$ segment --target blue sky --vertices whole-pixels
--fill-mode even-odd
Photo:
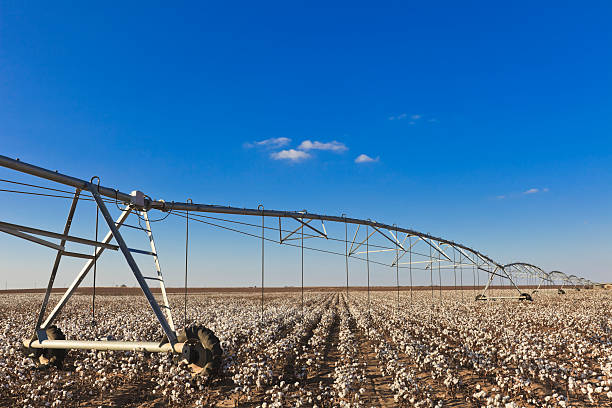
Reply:
[[[612,7],[609,2],[557,2],[548,3],[435,2],[339,3],[287,3],[175,4],[173,9],[148,2],[94,7],[90,4],[0,2],[0,138],[2,154],[87,179],[98,174],[103,184],[127,191],[137,188],[156,198],[218,204],[342,214],[410,227],[471,245],[503,263],[520,260],[602,281],[611,279],[612,118]],[[194,285],[243,285],[256,283],[258,243],[201,227],[193,251]],[[0,283],[13,287],[43,285],[54,254],[2,235]],[[61,230],[68,203],[26,199],[2,192],[2,219]],[[161,229],[160,250],[170,283],[181,283],[183,222],[170,219]],[[295,284],[296,253],[278,250],[278,263],[270,259],[270,284]],[[312,283],[343,284],[343,265],[310,255]],[[101,276],[102,283],[122,283],[123,265],[116,259]],[[79,215],[83,235],[91,235],[93,207]],[[0,178],[27,180],[7,170],[0,170]],[[68,273],[59,277],[60,285],[71,280]]]

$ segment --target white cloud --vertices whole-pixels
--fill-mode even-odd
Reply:
[[[539,193],[544,193],[549,192],[549,188],[540,188],[542,189],[536,188],[531,188],[523,192],[523,194],[527,195]]]
[[[292,149],[282,150],[278,152],[270,153],[270,157],[275,160],[283,160],[298,161],[307,159],[312,156],[308,153],[303,151]]]
[[[413,114],[409,116],[407,113],[403,113],[401,114],[388,117],[388,120],[400,120],[405,119],[409,117],[412,120],[418,120],[422,118],[422,115],[420,114]]]
[[[530,188],[528,189],[523,191],[519,193],[520,192],[515,192],[508,194],[504,194],[495,196],[495,199],[499,200],[512,199],[516,199],[522,196],[528,195],[532,195],[546,193],[550,191],[549,188]]]
[[[291,141],[291,139],[286,137],[279,137],[277,138],[271,138],[263,140],[250,143],[246,143],[243,145],[247,148],[257,147],[278,148],[288,145]]]
[[[365,154],[361,154],[354,160],[356,164],[357,163],[366,163],[377,162],[379,161],[379,157],[373,158]]]
[[[309,140],[304,140],[298,147],[298,149],[307,151],[310,150],[326,150],[338,152],[342,152],[348,150],[348,147],[344,144],[340,142],[335,141],[329,142],[321,142],[315,141],[313,142]]]

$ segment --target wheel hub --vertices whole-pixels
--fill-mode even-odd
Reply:
[[[212,360],[212,354],[210,350],[206,349],[198,342],[196,343],[184,343],[181,354],[182,361],[189,365],[192,370],[195,374],[199,373],[206,365],[206,364]]]

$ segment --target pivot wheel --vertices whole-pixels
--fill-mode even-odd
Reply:
[[[26,356],[32,358],[39,367],[47,367],[52,365],[60,369],[62,368],[64,360],[67,354],[67,350],[63,349],[41,349],[28,347],[24,347],[23,351]],[[45,329],[48,340],[65,340],[66,338],[63,332],[54,325],[53,325]],[[31,340],[34,341],[38,340],[38,336],[36,333]]]
[[[533,300],[532,296],[528,293],[521,293],[519,300],[523,301],[521,300],[533,301]]]
[[[179,330],[177,340],[184,343],[182,353],[182,358],[190,367],[194,374],[200,374],[213,375],[217,373],[221,364],[222,355],[222,351],[219,340],[211,330],[203,326],[193,326]]]

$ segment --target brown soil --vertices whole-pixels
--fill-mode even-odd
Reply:
[[[261,288],[255,287],[233,287],[211,288],[202,287],[198,288],[188,288],[188,293],[194,294],[203,293],[250,293],[257,294],[261,292]],[[111,296],[115,295],[120,296],[135,295],[143,293],[139,287],[96,287],[96,294],[100,295]],[[342,292],[346,290],[346,287],[323,286],[304,287],[307,292]],[[13,294],[42,293],[46,292],[44,288],[26,288],[22,289],[16,289],[0,290],[0,294]],[[302,289],[299,287],[287,286],[289,287],[264,287],[265,293],[283,293],[298,292]],[[396,286],[372,286],[369,291],[394,291],[398,289]],[[93,287],[80,287],[76,290],[76,294],[92,295]],[[184,288],[171,288],[166,288],[167,293],[176,294],[180,294],[184,293]],[[461,287],[457,287],[457,290],[471,291],[481,289],[482,287],[465,286]],[[363,286],[350,286],[348,291],[367,291],[367,287]],[[425,290],[431,290],[432,286],[413,286],[412,289],[416,291]],[[65,292],[67,288],[53,288],[51,293],[61,294]],[[511,286],[491,286],[490,289],[511,289]],[[400,286],[399,291],[410,291],[410,286]],[[455,286],[442,286],[442,290],[455,290]],[[152,293],[160,293],[160,289],[155,287],[150,287]],[[439,286],[433,286],[434,290],[439,290]],[[529,289],[533,287],[521,287],[521,289]],[[547,287],[548,290],[553,287]]]

